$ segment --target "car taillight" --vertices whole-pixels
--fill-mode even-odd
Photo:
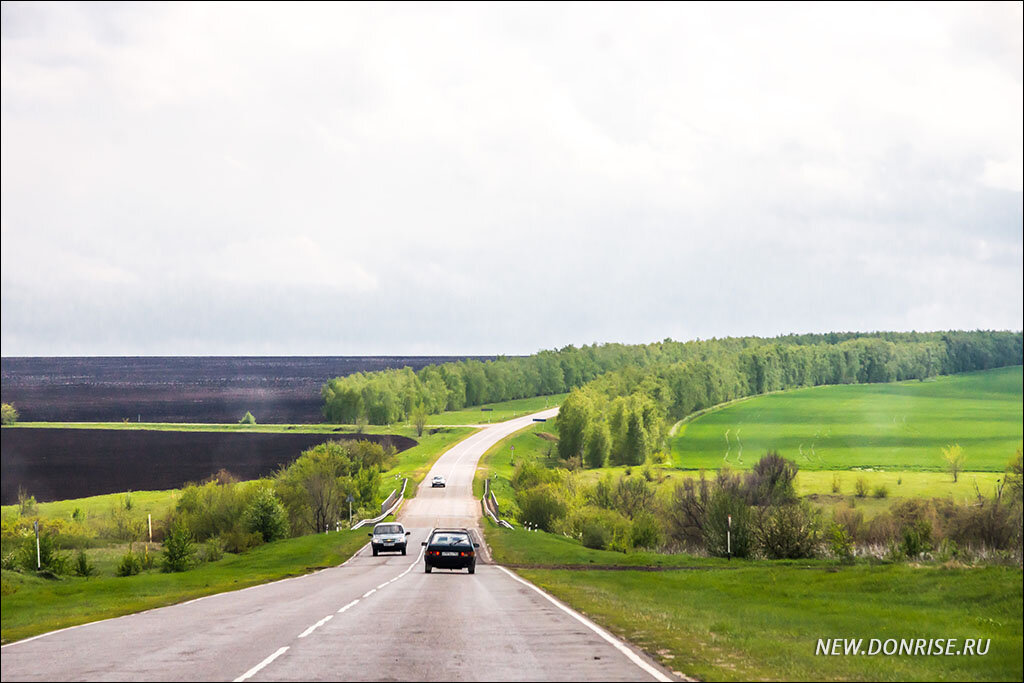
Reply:
[[[472,557],[474,553],[472,551],[466,552],[462,551],[464,552],[460,552],[460,556],[465,557]]]

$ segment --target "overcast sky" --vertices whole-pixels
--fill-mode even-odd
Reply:
[[[2,20],[2,355],[245,354],[515,354],[572,344],[839,330],[1022,329],[1022,4],[808,5],[226,5],[4,4]]]

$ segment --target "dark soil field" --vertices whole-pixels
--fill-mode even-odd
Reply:
[[[417,444],[412,438],[395,435],[315,434],[195,432],[39,428],[35,429],[3,429],[0,444],[0,501],[4,505],[16,503],[19,486],[40,501],[57,500],[133,490],[155,490],[176,488],[190,481],[199,482],[224,468],[242,480],[271,474],[280,466],[291,462],[305,449],[332,439],[365,439],[391,445],[401,452]]]
[[[21,421],[117,421],[230,423],[238,421],[250,410],[260,423],[322,423],[320,388],[330,378],[360,372],[408,366],[417,370],[428,364],[461,359],[454,357],[377,357],[103,357],[5,358],[0,361],[2,402],[13,403],[21,414]]]

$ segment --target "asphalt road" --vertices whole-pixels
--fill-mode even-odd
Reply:
[[[480,503],[472,494],[472,481],[478,458],[494,443],[531,423],[531,415],[485,428],[441,455],[417,496],[404,505],[399,517],[411,533],[408,555],[372,555],[367,546],[341,566],[313,574],[195,600],[191,602],[68,629],[2,647],[2,681],[27,680],[553,680],[672,680],[663,669],[504,568],[480,561],[475,575],[437,570],[424,574],[420,544],[434,526],[478,526]],[[449,479],[447,488],[429,489],[429,479],[437,473]],[[537,415],[553,416],[555,409]]]

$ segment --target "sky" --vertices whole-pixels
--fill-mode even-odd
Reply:
[[[57,4],[2,3],[2,163],[0,325],[1,355],[286,355],[521,354],[573,344],[835,331],[1022,329],[1022,252],[1022,4],[371,4]]]

